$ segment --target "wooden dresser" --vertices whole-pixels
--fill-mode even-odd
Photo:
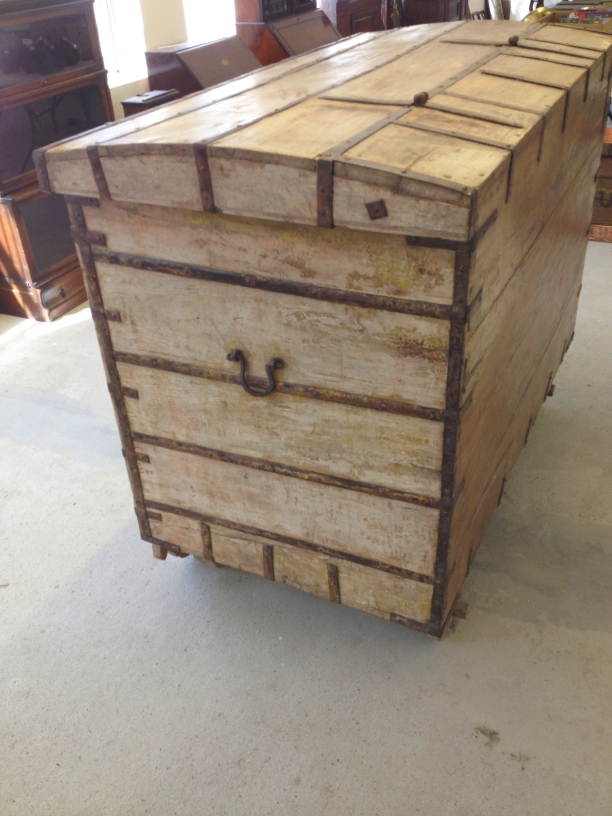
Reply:
[[[387,0],[322,0],[321,7],[329,19],[336,27],[342,37],[350,36],[358,33],[383,30],[387,28],[388,10]]]
[[[251,50],[260,63],[265,66],[338,40],[341,36],[323,10],[316,8],[316,0],[234,0],[236,16],[236,33]]]
[[[404,0],[403,7],[403,21],[406,26],[430,23],[466,20],[469,0]]]
[[[60,196],[47,194],[39,188],[32,158],[33,149],[113,120],[112,105],[101,54],[91,0],[57,3],[40,1],[36,2],[0,2],[0,313],[52,321],[86,299],[82,276],[71,235],[66,205]]]
[[[67,196],[122,439],[142,535],[158,556],[192,554],[205,562],[246,570],[439,637],[447,630],[469,567],[573,336],[612,61],[612,37],[553,26],[478,22],[442,24],[355,36],[93,133],[40,151],[40,183]]]

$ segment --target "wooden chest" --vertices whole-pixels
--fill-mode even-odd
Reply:
[[[474,555],[573,335],[612,67],[612,37],[560,26],[482,21],[431,25],[355,36],[47,149],[38,155],[40,182],[67,198],[127,461],[142,535],[160,556],[193,554],[209,562],[247,570],[438,636],[444,633]]]

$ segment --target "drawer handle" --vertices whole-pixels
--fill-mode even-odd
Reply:
[[[245,391],[252,396],[257,397],[265,397],[272,393],[276,388],[276,382],[274,378],[274,370],[282,369],[284,365],[283,360],[277,357],[273,358],[265,365],[265,369],[268,379],[268,387],[264,390],[257,390],[250,387],[246,380],[245,371],[246,373],[246,361],[243,352],[239,349],[233,349],[227,356],[227,360],[240,363],[240,383]]]

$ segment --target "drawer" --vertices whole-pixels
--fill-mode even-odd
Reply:
[[[119,266],[98,262],[97,267],[105,308],[115,318],[108,323],[115,351],[156,357],[205,367],[217,373],[237,374],[240,366],[226,359],[232,349],[242,349],[248,362],[247,375],[263,377],[265,364],[274,357],[282,358],[285,367],[276,372],[279,382],[297,384],[349,394],[388,399],[438,409],[445,407],[449,333],[449,321],[283,294]]]
[[[257,460],[260,466],[270,463],[272,468],[283,466],[390,488],[439,499],[440,493],[443,423],[430,420],[292,396],[276,392],[263,399],[257,399],[245,393],[239,384],[230,384],[120,363],[118,367],[132,432],[139,434],[182,442]]]
[[[206,457],[137,442],[135,444],[145,500],[149,508],[162,513],[178,508],[211,525],[232,527],[248,534],[276,539],[281,543],[302,542],[310,548],[332,557],[351,553],[354,560],[366,566],[371,562],[430,577],[434,570],[439,516],[438,510],[401,501],[388,499],[259,470]]]

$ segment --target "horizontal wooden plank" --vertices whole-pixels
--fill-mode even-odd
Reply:
[[[544,25],[538,30],[530,35],[530,39],[536,41],[541,41],[577,47],[583,47],[590,50],[607,51],[612,45],[612,35],[601,32],[581,30],[567,25]]]
[[[490,75],[480,72],[475,72],[453,84],[444,92],[448,96],[456,96],[474,100],[484,103],[492,103],[502,107],[544,115],[564,98],[564,90],[531,83],[519,83],[514,80]]]
[[[263,575],[262,548],[267,545],[273,547],[274,577],[276,581],[329,600],[328,563],[337,567],[341,603],[387,618],[392,612],[418,621],[427,622],[430,616],[432,586],[404,579],[365,567],[336,559],[331,559],[295,548],[287,547],[265,539],[234,533],[219,527],[212,527],[212,535],[214,556],[217,563]]]
[[[500,46],[505,46],[511,36],[527,37],[533,29],[532,24],[516,21],[478,20],[476,21],[468,21],[450,33],[442,36],[439,42],[453,42],[458,43],[465,42],[469,43],[496,44]]]
[[[478,120],[515,128],[526,130],[538,125],[542,120],[539,114],[516,110],[486,101],[481,102],[476,99],[465,98],[444,93],[437,95],[426,103],[425,110],[440,110]]]
[[[601,55],[595,54],[591,57],[584,55],[572,55],[555,52],[548,50],[540,50],[532,48],[515,47],[509,49],[505,52],[507,56],[514,57],[528,58],[549,63],[553,65],[564,65],[590,69],[601,59]]]
[[[424,575],[433,575],[439,511],[326,486],[152,446],[136,442],[136,451],[149,455],[150,463],[138,462],[146,502],[167,504],[217,519],[231,521],[261,530],[268,531]]]
[[[209,106],[216,102],[238,96],[261,86],[348,51],[371,43],[381,33],[365,33],[329,45],[295,57],[288,61],[270,65],[207,89],[201,92],[168,103],[137,115],[118,120],[105,126],[50,146],[45,155],[49,162],[86,158],[85,149],[92,144],[102,144],[155,126],[161,123]]]
[[[418,92],[426,92],[431,96],[442,86],[464,72],[471,70],[478,63],[485,58],[496,53],[495,47],[485,45],[457,44],[435,42],[424,45],[416,51],[396,59],[391,63],[338,85],[331,91],[326,92],[326,96],[353,102],[376,100],[381,104],[394,105],[410,105]]]
[[[509,77],[529,83],[541,84],[556,88],[570,89],[585,73],[585,68],[546,62],[505,54],[491,61],[481,69],[483,73],[489,73]]]
[[[313,98],[271,117],[259,121],[213,143],[210,155],[227,155],[231,151],[256,151],[283,156],[294,156],[314,159],[341,142],[378,123],[383,123],[389,115],[400,109],[381,105],[348,104]]]
[[[441,177],[469,189],[478,189],[488,181],[490,176],[507,170],[509,159],[507,152],[494,147],[469,143],[443,134],[425,133],[395,124],[390,124],[346,152],[345,156],[349,160],[354,158],[394,168],[400,171],[409,170],[434,178]]]
[[[357,168],[360,178],[367,178],[369,168],[340,165],[344,173],[334,176],[333,217],[335,225],[355,230],[366,230],[368,235],[376,232],[381,233],[427,237],[462,242],[469,240],[471,211],[463,202],[459,205],[438,200],[433,197],[424,198],[396,191],[397,183],[391,189],[386,185],[377,185],[375,178],[371,184],[358,178],[351,178],[347,170]],[[384,201],[386,216],[372,221],[367,205],[375,201]],[[464,200],[469,201],[467,194]]]
[[[338,389],[350,393],[392,398],[438,408],[444,408],[449,324],[445,321],[330,303],[323,303],[289,295],[252,291],[238,287],[119,267],[98,263],[97,268],[106,308],[121,313],[122,320],[109,325],[115,350],[151,355],[209,366],[218,370],[237,373],[239,367],[225,358],[233,348],[243,349],[249,364],[248,373],[264,377],[264,365],[273,357],[283,358],[285,366],[277,375],[279,380]]]
[[[316,472],[439,498],[443,423],[298,398],[276,393],[265,399],[255,399],[244,392],[240,386],[208,381],[119,363],[118,368],[122,384],[138,391],[139,399],[125,401],[133,432],[163,437]]]
[[[421,128],[428,131],[466,139],[509,150],[515,148],[527,135],[530,129],[524,126],[506,125],[469,117],[468,115],[458,115],[426,107],[419,107],[412,110],[398,120],[398,124],[405,124],[413,128]],[[539,120],[535,120],[530,127],[535,128],[539,126]]]
[[[328,230],[270,222],[182,211],[176,209],[123,205],[102,201],[100,207],[85,207],[85,215],[89,228],[104,234],[111,250],[277,279],[311,283],[318,286],[451,305],[453,296],[454,252],[443,249],[408,246],[402,236],[368,234],[340,228]]]
[[[204,109],[196,110],[106,143],[107,155],[120,155],[124,147],[136,145],[175,144],[190,144],[213,141],[234,130],[286,109],[310,97],[324,92],[357,75],[376,69],[380,64],[390,63],[407,50],[417,49],[419,54],[428,46],[420,44],[428,37],[427,30],[389,37],[381,45],[377,39],[360,46],[358,60],[351,50],[305,67],[241,95],[218,101]],[[436,36],[435,30],[428,35]]]

